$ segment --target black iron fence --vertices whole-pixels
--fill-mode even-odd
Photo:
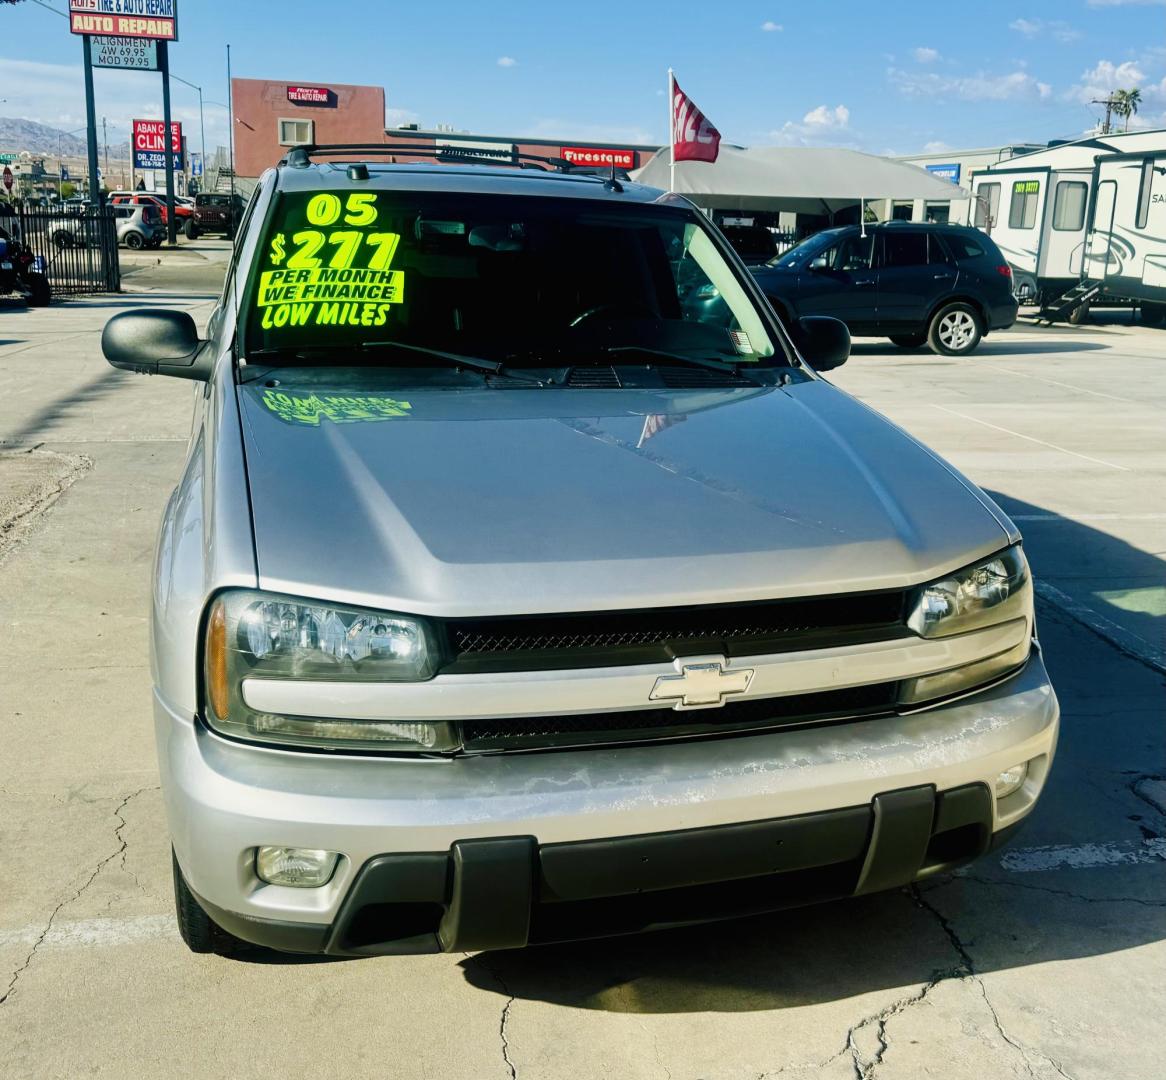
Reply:
[[[73,296],[120,291],[120,270],[117,241],[117,224],[112,207],[55,210],[35,208],[17,208],[16,215],[22,241],[41,259],[54,296]]]

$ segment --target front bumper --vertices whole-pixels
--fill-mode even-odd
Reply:
[[[238,937],[276,948],[343,955],[492,948],[693,922],[894,887],[982,853],[1026,816],[1040,795],[1055,748],[1059,710],[1038,651],[1023,671],[993,689],[924,712],[739,737],[556,753],[513,754],[434,761],[330,756],[266,749],[223,740],[156,698],[156,722],[163,787],[176,854],[189,885],[214,919]],[[344,853],[331,883],[316,890],[266,885],[253,874],[253,850],[261,844],[324,848]],[[1000,802],[990,795],[995,775],[1022,761],[1032,762],[1025,786]]]

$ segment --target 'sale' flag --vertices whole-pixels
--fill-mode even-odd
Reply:
[[[673,79],[672,84],[672,141],[673,161],[693,160],[715,162],[718,156],[721,137],[720,133]]]

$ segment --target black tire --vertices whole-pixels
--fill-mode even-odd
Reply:
[[[124,243],[127,248],[134,250],[139,250],[143,248],[145,243],[144,238],[141,234],[135,231],[131,231],[126,234]]]
[[[917,334],[909,334],[891,335],[890,339],[893,344],[903,348],[917,348],[922,346],[927,339],[926,333],[921,333]]]
[[[192,218],[188,218],[184,226],[183,231],[186,238],[192,241],[198,238],[199,234],[198,228],[195,222]]]
[[[1081,325],[1089,321],[1090,305],[1086,302],[1075,307],[1068,315],[1067,320],[1071,325]]]
[[[30,274],[28,280],[30,292],[28,300],[29,306],[41,307],[49,305],[51,300],[51,288],[48,278],[41,274]]]
[[[1140,308],[1141,316],[1141,320],[1145,325],[1152,326],[1160,326],[1166,318],[1166,305],[1149,302],[1143,302]]]
[[[59,250],[65,250],[73,248],[76,240],[73,235],[66,230],[59,230],[54,233],[52,238],[54,246]]]
[[[928,328],[927,341],[932,351],[940,355],[961,356],[971,353],[978,345],[983,334],[981,318],[977,310],[966,302],[952,302],[941,307],[933,316]]]
[[[186,883],[172,848],[173,882],[178,928],[183,941],[192,952],[200,954],[213,954],[225,956],[233,954],[243,943],[218,926],[201,907]]]

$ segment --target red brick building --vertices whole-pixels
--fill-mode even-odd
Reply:
[[[304,143],[381,143],[385,141],[385,95],[382,87],[234,78],[232,82],[236,174],[243,177],[257,177],[281,158],[291,146]]]
[[[419,130],[416,126],[385,130],[385,93],[380,87],[249,79],[232,79],[235,143],[235,170],[239,177],[254,178],[278,161],[294,145],[306,143],[350,143],[400,145],[403,151],[385,160],[404,161],[435,160],[409,153],[405,146],[447,147],[451,153],[490,160],[511,159],[518,153],[567,158],[584,169],[629,171],[641,166],[658,150],[656,145],[607,143],[582,140],[492,136],[442,130]]]

